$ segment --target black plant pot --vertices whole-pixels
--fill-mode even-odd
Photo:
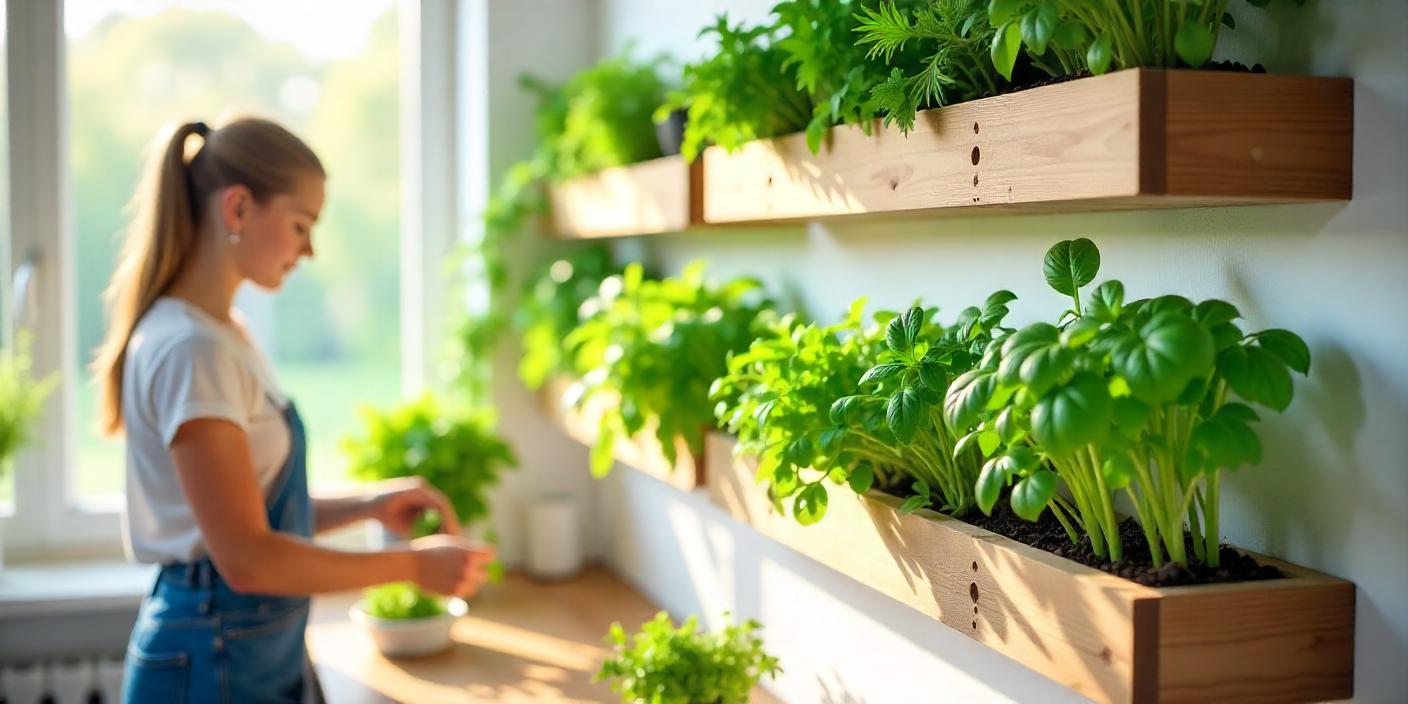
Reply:
[[[666,120],[655,125],[658,143],[663,156],[671,156],[678,155],[681,151],[687,116],[687,109],[676,109],[670,113]]]

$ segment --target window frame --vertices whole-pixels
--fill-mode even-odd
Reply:
[[[76,245],[70,167],[64,0],[10,0],[5,3],[6,95],[8,106],[10,223],[8,261],[1,259],[0,283],[8,287],[15,270],[31,257],[38,263],[31,296],[34,372],[40,376],[57,372],[60,379],[33,431],[34,441],[14,457],[13,514],[0,514],[0,548],[12,558],[109,557],[123,553],[122,500],[75,497],[77,432],[75,408],[79,365],[87,362],[77,354]],[[453,150],[426,148],[454,141],[454,66],[454,0],[398,1],[401,65],[401,278],[402,392],[427,387],[441,335],[443,261],[456,239],[450,225],[456,221]],[[0,320],[7,337],[19,321],[18,315]]]

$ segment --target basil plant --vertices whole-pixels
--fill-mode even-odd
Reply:
[[[1276,329],[1247,333],[1237,324],[1240,312],[1224,300],[1196,302],[1174,295],[1127,301],[1122,282],[1109,280],[1082,294],[1099,272],[1100,252],[1089,239],[1060,242],[1047,252],[1043,271],[1050,286],[1073,300],[1056,324],[1037,323],[1021,328],[988,348],[977,368],[961,375],[947,388],[943,417],[952,431],[979,442],[987,458],[976,483],[977,505],[989,513],[1008,486],[1013,512],[1033,522],[1049,509],[1075,543],[1087,536],[1096,554],[1114,561],[1123,557],[1114,497],[1121,491],[1129,498],[1156,566],[1170,561],[1186,566],[1191,556],[1215,568],[1219,561],[1219,499],[1223,473],[1261,460],[1262,447],[1252,425],[1259,419],[1254,405],[1282,412],[1293,398],[1291,371],[1307,374],[1311,358],[1306,344],[1292,332]]]

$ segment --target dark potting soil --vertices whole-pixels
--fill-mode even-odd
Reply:
[[[1080,543],[1072,543],[1064,529],[1048,511],[1034,524],[1015,515],[1004,500],[999,501],[990,517],[976,511],[960,519],[970,524],[1022,543],[1147,586],[1162,587],[1275,579],[1283,576],[1277,567],[1257,563],[1254,559],[1225,544],[1220,547],[1220,566],[1215,569],[1193,559],[1194,552],[1189,545],[1190,564],[1187,568],[1171,563],[1156,567],[1152,562],[1146,539],[1137,522],[1127,517],[1119,525],[1124,558],[1117,562],[1096,556],[1088,539],[1082,535]],[[902,498],[909,493],[900,487],[876,487]]]
[[[1062,526],[1048,512],[1036,523],[1028,522],[1015,515],[1007,505],[999,504],[991,517],[979,514],[963,517],[966,522],[1023,543],[1144,585],[1160,587],[1183,585],[1251,581],[1281,578],[1282,574],[1275,566],[1258,564],[1254,559],[1225,544],[1220,547],[1220,566],[1214,569],[1192,558],[1194,554],[1190,544],[1186,550],[1191,559],[1188,568],[1170,562],[1158,567],[1153,565],[1146,538],[1137,522],[1126,517],[1119,526],[1124,558],[1116,562],[1096,556],[1088,539],[1083,536],[1080,543],[1072,543]]]

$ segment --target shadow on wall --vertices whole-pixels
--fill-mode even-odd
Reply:
[[[830,683],[827,678],[820,675],[816,676],[817,688],[821,693],[820,704],[866,704],[866,699],[848,690],[845,685],[839,673],[833,669],[830,676]]]

